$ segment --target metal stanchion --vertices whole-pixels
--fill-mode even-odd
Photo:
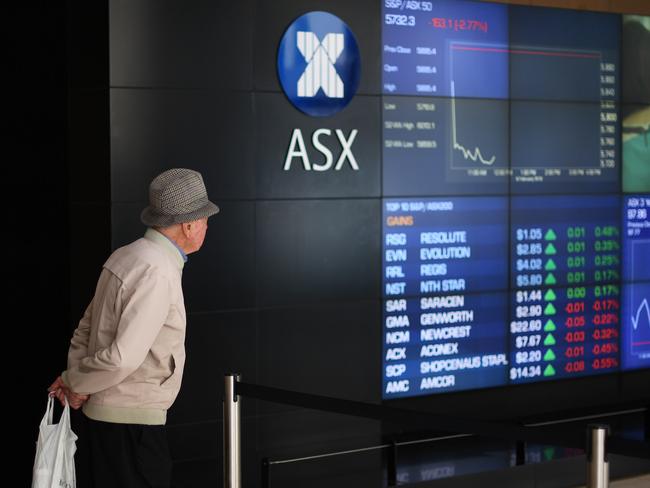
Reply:
[[[586,451],[587,457],[587,488],[608,488],[609,484],[609,466],[606,449],[606,439],[609,434],[609,427],[606,425],[599,425],[593,424],[588,426]]]
[[[239,398],[235,393],[235,385],[242,377],[238,374],[229,374],[225,376],[225,392],[223,408],[224,450],[224,488],[241,488],[241,479],[240,410],[240,403]]]

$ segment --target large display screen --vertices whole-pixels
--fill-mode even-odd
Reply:
[[[382,0],[382,103],[383,398],[393,398],[584,376],[650,366],[650,182],[643,177],[650,163],[635,152],[626,164],[641,176],[625,184],[634,195],[624,195],[621,174],[629,174],[621,153],[623,133],[620,119],[634,107],[639,126],[627,131],[637,136],[647,129],[638,113],[647,113],[647,97],[622,93],[627,85],[621,70],[622,41],[630,43],[622,26],[635,21],[650,33],[650,19],[599,13],[451,0],[426,1]]]
[[[421,195],[424,189],[434,193],[500,193],[505,188],[517,193],[618,191],[620,182],[619,77],[620,17],[615,15],[448,0],[429,2],[385,0],[383,12],[383,94],[390,96],[384,103],[384,193],[388,195]],[[429,102],[398,98],[408,96],[429,96]],[[410,185],[398,177],[399,173],[418,184]]]
[[[624,277],[623,296],[623,304],[621,317],[622,325],[622,349],[623,367],[631,369],[646,367],[650,366],[650,194],[629,196],[625,200],[624,213],[623,217],[624,225],[624,252],[623,273]]]

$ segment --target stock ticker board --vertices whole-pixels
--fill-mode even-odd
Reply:
[[[461,1],[384,0],[382,15],[383,320],[383,398],[393,398],[552,380],[650,367],[650,195],[624,195],[621,190],[619,54],[621,15]]]
[[[461,197],[445,199],[388,199],[384,201],[384,394],[386,398],[571,377],[608,372],[619,369],[619,348],[621,293],[621,252],[620,201],[617,196],[520,196],[516,197]]]
[[[383,8],[382,57],[384,194],[388,196],[408,196],[445,194],[562,193],[618,192],[620,179],[619,78],[620,17],[616,15],[447,0],[433,1],[384,0]]]
[[[427,1],[383,0],[382,20],[383,318],[383,398],[394,398],[585,376],[650,366],[650,195],[624,195],[621,190],[620,55],[621,15],[451,0]]]

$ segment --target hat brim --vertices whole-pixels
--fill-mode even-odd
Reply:
[[[218,213],[220,211],[219,207],[212,202],[208,201],[206,205],[196,210],[186,214],[172,215],[166,215],[161,213],[151,206],[146,207],[141,213],[141,220],[144,225],[151,227],[166,227],[177,224],[207,218]]]

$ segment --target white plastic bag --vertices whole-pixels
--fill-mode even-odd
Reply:
[[[76,483],[74,457],[77,437],[71,429],[70,420],[70,409],[67,400],[58,425],[53,423],[54,399],[51,395],[48,399],[47,408],[39,427],[39,434],[36,447],[36,453],[33,472],[32,488],[76,488]]]

